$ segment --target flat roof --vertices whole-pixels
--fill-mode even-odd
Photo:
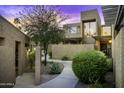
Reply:
[[[110,25],[115,24],[116,18],[118,11],[119,5],[104,5],[106,6],[102,6],[103,13],[105,24],[106,25]]]

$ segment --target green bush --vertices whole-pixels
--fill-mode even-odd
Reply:
[[[73,70],[76,75],[79,79],[81,81],[85,83],[88,83],[93,84],[97,81],[100,82],[104,81],[104,75],[106,74],[108,67],[107,68],[107,63],[106,59],[107,59],[104,53],[103,53],[99,51],[94,51],[96,50],[88,52],[83,52],[76,55],[73,59],[73,65],[72,63]]]
[[[67,56],[63,56],[61,60],[69,60],[69,58]]]
[[[92,88],[103,88],[102,84],[97,81],[93,84],[90,84],[89,87]]]
[[[31,51],[30,49],[27,53],[28,62],[30,62],[30,68],[32,69],[33,66],[35,61],[35,50],[33,48]]]
[[[51,66],[49,74],[60,74],[61,73],[61,69],[58,63],[55,63],[53,62],[52,66]]]
[[[112,73],[113,69],[112,59],[107,59],[107,61],[108,71],[111,71]]]

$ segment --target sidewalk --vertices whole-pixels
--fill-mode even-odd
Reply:
[[[45,83],[38,86],[40,88],[74,88],[78,81],[77,77],[75,76],[72,70],[72,61],[68,61],[54,60],[50,60],[48,61],[61,62],[64,66],[64,68],[61,74],[55,78]]]
[[[55,62],[62,63],[64,66],[62,73],[55,78],[47,82],[37,86],[34,84],[34,73],[25,73],[21,76],[18,76],[16,79],[16,86],[15,84],[14,88],[74,88],[78,82],[78,80],[76,76],[74,74],[72,70],[72,61],[68,61],[56,60],[48,59],[49,62]]]

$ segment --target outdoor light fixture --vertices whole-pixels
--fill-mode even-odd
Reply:
[[[107,41],[110,43],[112,43],[112,40]]]

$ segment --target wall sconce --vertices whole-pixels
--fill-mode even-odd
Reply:
[[[112,42],[112,40],[107,41],[111,44]]]

